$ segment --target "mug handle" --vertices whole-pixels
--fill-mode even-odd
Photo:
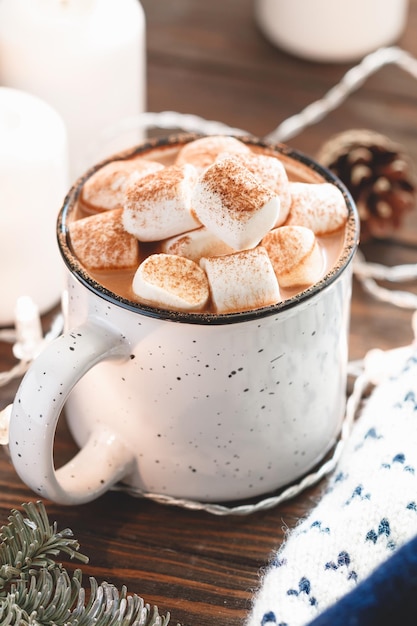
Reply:
[[[9,445],[12,462],[20,478],[35,492],[59,504],[70,505],[86,503],[100,496],[118,481],[129,473],[134,461],[134,454],[111,429],[103,426],[92,432],[86,444],[70,461],[56,471],[54,464],[53,454],[55,431],[64,404],[74,386],[92,367],[103,360],[128,358],[131,351],[129,343],[117,330],[91,317],[87,322],[63,334],[48,345],[33,362],[22,380],[14,401],[10,420]]]

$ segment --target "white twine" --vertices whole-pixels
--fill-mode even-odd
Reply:
[[[398,282],[411,281],[417,279],[417,264],[403,265],[388,267],[379,264],[367,262],[362,252],[358,250],[355,256],[353,267],[354,274],[361,284],[364,290],[376,299],[404,309],[417,310],[417,295],[409,291],[388,289],[379,285],[375,280],[384,280],[390,282]]]
[[[394,63],[417,79],[417,60],[407,52],[397,47],[381,48],[367,56],[357,65],[348,70],[339,83],[332,88],[320,99],[310,104],[299,113],[286,119],[273,131],[266,136],[266,140],[274,142],[286,142],[297,135],[308,127],[320,121],[329,113],[334,110],[344,102],[348,96],[362,86],[368,77],[384,66]]]
[[[251,134],[244,130],[230,126],[221,122],[213,120],[208,120],[194,114],[182,113],[171,111],[163,111],[161,112],[145,112],[137,116],[133,116],[125,119],[113,126],[107,129],[102,135],[103,140],[114,138],[118,133],[137,130],[139,128],[146,130],[156,128],[168,130],[177,128],[186,132],[195,132],[207,135],[224,134],[246,135]]]
[[[38,347],[35,354],[30,355],[27,359],[21,359],[9,370],[5,372],[0,372],[0,387],[6,385],[14,379],[23,376],[29,367],[32,361],[42,348],[45,345],[57,337],[62,332],[63,326],[63,317],[60,313],[54,319],[49,330]],[[0,329],[0,341],[16,344],[17,339],[17,334],[15,329]]]

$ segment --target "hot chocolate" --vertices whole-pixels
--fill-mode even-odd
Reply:
[[[222,314],[248,311],[272,305],[296,295],[321,280],[335,265],[343,249],[348,211],[344,196],[338,187],[327,181],[317,172],[273,148],[232,137],[189,138],[185,143],[155,147],[138,154],[118,156],[98,169],[85,181],[69,226],[70,245],[83,268],[95,281],[124,299],[168,310]]]

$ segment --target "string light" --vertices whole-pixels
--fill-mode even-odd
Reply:
[[[43,342],[43,338],[40,315],[38,307],[30,297],[26,296],[22,296],[17,299],[15,314],[16,341],[13,347],[13,353],[16,358],[23,361],[30,361],[34,359],[39,351]]]

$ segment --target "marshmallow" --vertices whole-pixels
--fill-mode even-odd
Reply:
[[[324,258],[320,247],[312,230],[301,226],[283,226],[269,232],[264,238],[261,245],[265,248],[271,261],[280,286],[284,288],[306,287],[312,285],[320,279],[324,271]]]
[[[262,238],[274,225],[278,217],[280,205],[279,198],[270,190],[258,182],[251,172],[237,163],[232,156],[215,162],[204,171],[194,189],[192,200],[193,210],[200,222],[213,232],[217,237],[236,250],[242,250],[256,246]]]
[[[125,231],[122,222],[122,209],[116,209],[96,214],[70,223],[69,231],[72,249],[82,265],[91,270],[104,270],[128,268],[137,266],[139,262],[139,246],[136,238]]]
[[[287,173],[283,164],[277,157],[250,152],[247,154],[236,154],[232,156],[239,164],[247,168],[257,179],[261,183],[273,191],[280,199],[280,210],[279,215],[274,227],[281,225],[285,222],[289,213],[291,204],[290,188]],[[221,159],[231,155],[227,153],[221,153],[218,158]]]
[[[163,164],[141,158],[131,160],[125,160],[113,161],[105,165],[94,173],[91,177],[87,179],[83,186],[81,194],[81,200],[95,210],[106,210],[118,208],[122,208],[124,193],[127,183],[130,178],[135,179],[146,176],[163,168]]]
[[[200,266],[206,271],[210,287],[212,302],[216,313],[231,313],[256,309],[274,304],[280,301],[280,295],[278,283],[271,262],[265,249],[258,247],[257,248],[219,257],[207,258],[203,257],[200,262]]]
[[[314,184],[295,182],[290,182],[290,191],[292,202],[290,212],[286,224],[289,225],[298,225],[308,227],[317,235],[323,235],[330,234],[338,230],[344,226],[348,217],[348,209],[342,192],[334,185],[330,183],[320,183]]]
[[[161,243],[161,251],[168,254],[174,254],[186,257],[194,261],[198,262],[202,256],[210,256],[210,257],[233,253],[235,250],[219,239],[210,231],[204,227],[198,229],[166,240]]]
[[[190,163],[199,169],[203,169],[210,165],[218,156],[222,152],[233,153],[250,153],[250,148],[245,144],[236,138],[229,136],[208,136],[190,142],[182,147],[177,156],[176,164]]]
[[[198,311],[204,308],[210,296],[208,281],[205,273],[196,263],[188,259],[174,255],[160,254],[154,254],[147,257],[140,265],[135,274],[132,285],[134,293],[140,301],[157,307],[185,311]]]
[[[155,241],[163,239],[198,228],[201,225],[191,212],[191,194],[197,178],[197,171],[192,165],[187,164],[179,166],[173,165],[140,179],[128,182],[125,194],[123,220],[125,230],[134,235],[141,241]]]

